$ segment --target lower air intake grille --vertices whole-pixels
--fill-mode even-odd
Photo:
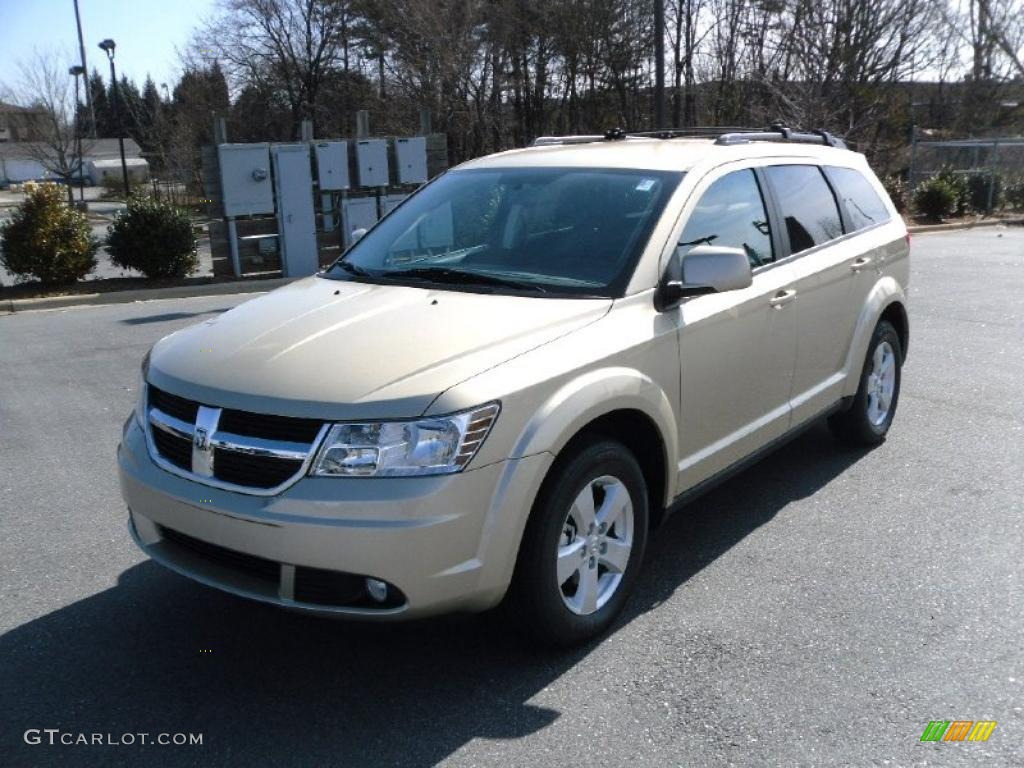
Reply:
[[[261,579],[278,583],[280,575],[280,565],[274,561],[240,552],[196,539],[172,529],[160,526],[159,531],[165,542],[192,555],[214,564]]]

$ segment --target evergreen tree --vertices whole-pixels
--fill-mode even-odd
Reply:
[[[157,124],[160,120],[162,115],[162,102],[156,84],[148,74],[142,92],[142,113],[140,116],[140,120],[145,131],[151,131]]]
[[[140,116],[143,110],[142,97],[135,83],[126,76],[122,76],[119,81],[117,95],[121,124],[125,137],[130,137],[139,142],[143,132],[143,128]],[[113,99],[113,93],[109,97]]]
[[[215,60],[211,67],[206,69],[188,69],[173,90],[173,103],[176,119],[192,128],[200,145],[213,143],[213,117],[218,116],[227,116],[230,108],[230,103],[226,79],[218,63]]]
[[[114,136],[113,124],[110,105],[103,79],[94,67],[88,81],[95,119],[95,136],[99,138],[105,138]],[[83,135],[91,135],[93,131],[88,119],[83,122]]]

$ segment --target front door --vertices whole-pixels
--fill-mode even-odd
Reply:
[[[774,263],[778,249],[776,236],[771,230],[762,193],[754,172],[748,168],[728,173],[698,187],[695,204],[689,213],[678,244],[683,250],[703,244],[741,248],[747,252],[754,273],[752,285],[745,289],[689,298],[678,309],[681,380],[679,489],[684,490],[721,471],[787,431],[790,413],[789,396],[796,353],[796,319],[790,265]]]

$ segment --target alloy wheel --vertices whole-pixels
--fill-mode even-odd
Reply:
[[[574,613],[581,615],[592,614],[605,605],[619,587],[629,562],[634,533],[634,519],[632,499],[624,483],[616,477],[603,475],[588,482],[573,502],[565,517],[556,552],[556,578],[563,602]]]

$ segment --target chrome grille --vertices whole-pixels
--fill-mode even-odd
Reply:
[[[260,495],[269,495],[279,492],[300,477],[307,467],[328,425],[316,420],[217,408],[180,397],[149,384],[147,395],[147,435],[151,456],[166,470],[212,486]]]

